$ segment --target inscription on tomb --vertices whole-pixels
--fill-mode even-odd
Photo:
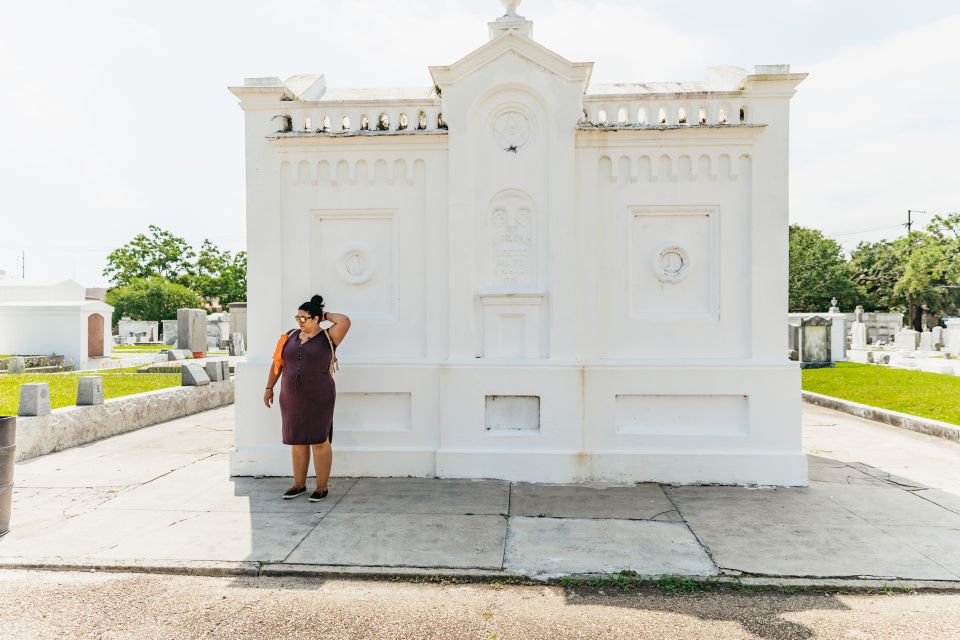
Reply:
[[[511,190],[502,194],[495,199],[490,217],[490,239],[493,281],[498,284],[531,284],[535,282],[535,263],[534,211],[531,199],[520,191]]]

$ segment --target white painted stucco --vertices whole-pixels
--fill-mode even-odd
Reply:
[[[263,407],[261,397],[274,344],[301,302],[318,292],[354,326],[339,352],[338,398],[334,424],[335,475],[482,477],[561,482],[582,480],[807,484],[807,470],[801,447],[799,369],[786,360],[788,104],[803,76],[781,66],[711,69],[705,82],[589,86],[592,63],[573,63],[531,40],[531,22],[507,16],[490,24],[491,40],[451,65],[429,68],[442,97],[422,91],[335,91],[321,76],[252,79],[232,89],[246,114],[249,360],[237,366],[235,475],[289,474],[289,452],[280,442],[280,411]],[[389,122],[389,131],[375,131],[381,112]],[[371,131],[357,131],[365,117]]]
[[[91,315],[100,315],[103,319],[103,357],[109,358],[112,348],[111,325],[113,307],[99,300],[86,299],[86,288],[72,279],[56,283],[39,283],[28,281],[0,281],[0,354],[33,355],[62,355],[79,369],[91,366],[88,350],[88,322]]]

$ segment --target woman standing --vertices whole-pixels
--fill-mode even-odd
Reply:
[[[280,397],[283,443],[291,446],[294,485],[283,494],[283,499],[292,499],[306,492],[306,479],[312,450],[316,479],[316,489],[309,498],[312,503],[326,498],[332,462],[332,438],[333,418],[336,390],[332,374],[335,360],[335,349],[344,338],[350,326],[350,319],[342,314],[325,312],[323,296],[316,295],[299,307],[296,318],[300,328],[291,331],[280,337],[268,377],[264,400],[266,407],[271,407],[274,397],[274,386],[282,374]],[[328,328],[321,328],[320,323],[325,320],[333,324]]]

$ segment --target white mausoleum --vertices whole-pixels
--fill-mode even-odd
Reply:
[[[87,288],[73,280],[66,280],[56,283],[46,283],[20,280],[0,282],[0,354],[17,355],[62,355],[66,361],[73,362],[77,369],[94,368],[97,359],[109,359],[112,350],[111,321],[113,307],[98,299],[87,297]]]
[[[334,475],[476,477],[555,482],[595,480],[804,485],[808,474],[801,448],[799,369],[786,360],[788,127],[789,101],[804,74],[793,74],[786,65],[709,69],[706,81],[591,85],[592,63],[572,62],[534,41],[531,22],[513,13],[507,1],[508,14],[489,24],[490,40],[451,65],[429,67],[436,89],[340,89],[327,87],[323,76],[249,79],[232,89],[245,113],[249,278],[248,360],[237,368],[235,475],[289,475],[289,452],[281,443],[279,410],[262,405],[263,388],[276,338],[291,327],[297,307],[316,292],[354,321],[342,348],[334,429]]]

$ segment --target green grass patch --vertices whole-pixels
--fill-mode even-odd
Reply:
[[[133,345],[115,345],[112,350],[119,353],[159,353],[161,350],[168,349],[174,348],[168,345],[146,344],[135,344]]]
[[[96,372],[72,373],[47,373],[12,375],[8,374],[0,376],[0,415],[16,415],[19,402],[20,384],[47,381],[50,390],[51,408],[57,408],[75,405],[79,376],[102,375],[105,398],[114,398],[171,387],[179,386],[181,382],[181,374],[139,374],[134,367]]]
[[[802,389],[809,391],[872,406],[960,425],[960,376],[890,368],[866,364],[837,362],[836,368],[806,369],[802,371]]]

